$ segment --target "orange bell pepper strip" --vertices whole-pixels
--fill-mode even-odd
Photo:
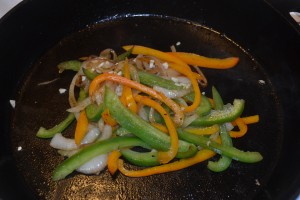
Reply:
[[[108,170],[112,176],[118,169],[118,160],[121,156],[122,155],[120,151],[119,150],[115,150],[111,152],[108,157],[108,165],[107,163]]]
[[[259,122],[259,115],[254,115],[252,116],[251,116],[239,118],[232,122],[232,125],[235,126],[237,125],[239,129],[239,131],[230,131],[230,136],[234,138],[236,138],[241,137],[245,135],[248,129],[247,125]]]
[[[153,56],[160,59],[165,61],[170,62],[176,63],[180,65],[186,70],[190,70],[190,67],[184,62],[180,59],[174,56],[164,52],[154,49],[147,47],[136,45],[129,45],[121,47],[127,51],[132,48],[132,54],[141,54],[146,55]]]
[[[146,86],[136,82],[114,74],[105,73],[100,75],[99,75],[95,78],[93,80],[90,85],[89,90],[89,95],[92,96],[97,89],[99,85],[103,82],[107,80],[120,83],[122,84],[141,91],[153,97],[166,104],[174,113],[174,121],[179,127],[183,122],[184,115],[182,110],[181,109],[178,104],[177,104],[172,100],[168,98],[164,95]]]
[[[191,105],[184,108],[184,112],[191,112],[195,110],[199,105],[201,101],[201,93],[200,88],[193,72],[189,69],[190,70],[185,70],[179,65],[172,63],[170,63],[169,66],[173,69],[179,72],[187,77],[191,80],[191,84],[192,84],[195,95],[193,103]]]
[[[158,111],[163,118],[166,124],[170,137],[171,142],[170,140],[171,145],[168,151],[166,152],[158,152],[158,156],[159,162],[164,164],[169,162],[173,159],[174,159],[178,151],[178,147],[179,143],[177,132],[175,127],[169,114],[160,104],[149,98],[145,96],[136,95],[134,99],[138,102],[142,102],[143,104],[151,107]]]
[[[137,113],[137,105],[133,97],[132,91],[130,87],[126,86],[123,86],[123,89],[121,98],[121,102],[132,111],[132,112]],[[125,78],[130,79],[130,73],[128,64],[128,60],[126,57],[124,65],[123,74]]]
[[[239,131],[230,131],[229,134],[231,137],[236,138],[241,137],[245,135],[248,129],[248,127],[241,118],[237,118],[235,121],[235,122],[237,125],[239,129]]]
[[[243,117],[241,118],[245,124],[251,124],[259,122],[259,115],[252,115],[254,116]]]
[[[166,172],[170,172],[180,170],[191,166],[206,160],[216,155],[216,153],[210,150],[206,149],[201,149],[203,150],[198,151],[196,155],[194,157],[183,159],[170,163],[158,166],[147,168],[141,170],[133,171],[125,169],[123,164],[123,160],[121,159],[118,160],[118,168],[121,173],[127,176],[132,177],[141,177],[164,173]]]
[[[103,120],[106,124],[108,124],[113,127],[117,125],[116,119],[115,121],[111,116],[110,117],[109,110],[106,108],[101,115]]]
[[[193,53],[179,52],[168,52],[168,54],[178,58],[186,63],[190,65],[194,65],[208,68],[219,69],[226,69],[234,67],[237,63],[238,63],[239,59],[238,57],[230,57],[222,59],[216,58],[210,58],[199,55]]]
[[[74,135],[75,141],[75,142],[77,145],[81,145],[80,144],[82,140],[86,134],[88,130],[88,120],[86,115],[85,110],[82,110],[80,113],[79,117],[77,121],[75,132],[75,137]]]

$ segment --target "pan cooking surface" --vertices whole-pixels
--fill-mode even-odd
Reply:
[[[18,169],[31,191],[37,198],[48,199],[90,199],[94,198],[105,199],[225,199],[251,199],[264,192],[264,186],[268,181],[273,170],[276,165],[281,147],[283,130],[281,109],[272,85],[263,67],[242,49],[223,35],[212,30],[191,22],[172,18],[153,16],[135,16],[108,20],[89,27],[64,38],[40,58],[33,66],[21,85],[18,93],[17,104],[11,126],[12,130],[11,138]],[[183,170],[164,174],[141,178],[131,178],[118,174],[112,177],[106,170],[97,175],[82,175],[74,172],[64,180],[56,182],[51,181],[51,174],[54,169],[64,159],[49,144],[50,140],[37,139],[35,135],[40,126],[49,128],[58,123],[67,116],[68,100],[68,93],[62,94],[58,92],[59,88],[68,88],[74,73],[69,71],[59,74],[56,65],[62,61],[68,60],[99,53],[102,49],[113,48],[120,54],[122,45],[131,44],[137,44],[151,47],[168,52],[170,47],[178,42],[182,44],[176,46],[177,50],[197,53],[210,57],[219,57],[238,56],[241,60],[235,68],[227,70],[217,70],[203,69],[209,83],[207,88],[201,89],[209,96],[213,84],[219,90],[226,103],[232,103],[235,98],[242,98],[246,100],[246,105],[243,116],[260,114],[260,123],[249,126],[249,131],[246,136],[240,139],[234,139],[234,145],[242,150],[259,151],[264,157],[263,161],[255,164],[245,164],[234,161],[227,171],[220,173],[215,173],[208,170],[205,162]],[[66,136],[72,137],[75,126],[73,125],[65,132]],[[46,85],[39,85],[39,83],[56,79],[53,83]],[[266,84],[261,84],[258,80],[264,80]],[[21,151],[16,150],[21,146]]]

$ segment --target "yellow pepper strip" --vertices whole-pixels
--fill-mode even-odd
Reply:
[[[158,152],[158,158],[159,162],[164,164],[170,162],[176,155],[178,151],[178,146],[179,142],[177,132],[172,120],[169,114],[160,104],[153,100],[145,96],[136,95],[134,99],[138,102],[142,102],[143,104],[151,107],[158,111],[163,118],[165,122],[168,129],[169,134],[170,138],[170,142],[171,144],[169,150],[166,152]]]
[[[141,177],[168,172],[180,170],[191,166],[206,160],[214,156],[216,153],[210,150],[206,149],[201,149],[203,150],[198,151],[196,155],[194,157],[183,159],[170,163],[162,165],[144,169],[136,171],[132,171],[125,169],[123,164],[123,160],[121,159],[118,160],[118,168],[121,173],[127,176],[132,177]]]
[[[75,142],[77,145],[81,145],[80,144],[82,140],[86,134],[88,129],[88,120],[86,115],[85,110],[82,110],[80,113],[79,117],[77,121],[75,132],[75,137],[74,135],[75,141]]]
[[[224,59],[214,58],[210,58],[195,54],[191,53],[181,52],[169,52],[168,54],[178,58],[188,64],[193,65],[209,68],[218,69],[226,69],[234,67],[234,66],[238,63],[239,59],[238,57],[229,57]]]
[[[184,108],[184,112],[190,112],[196,109],[199,105],[201,101],[201,94],[199,86],[197,81],[195,77],[193,71],[192,73],[191,69],[187,70],[184,69],[179,65],[173,63],[169,63],[169,66],[173,69],[179,72],[187,77],[191,80],[191,83],[193,87],[195,95],[193,103],[191,105]]]
[[[108,170],[112,176],[118,169],[118,160],[121,156],[122,155],[120,151],[119,150],[115,150],[111,152],[108,157],[108,162],[107,164]]]
[[[167,134],[168,134],[168,130],[164,125],[157,123],[150,123],[150,124],[163,132]]]
[[[121,98],[121,102],[132,111],[132,112],[137,113],[137,105],[133,97],[132,91],[130,87],[126,86],[123,86],[123,90]],[[125,78],[130,79],[130,73],[128,64],[128,60],[126,57],[124,65],[123,74]]]
[[[103,120],[106,124],[108,124],[113,127],[117,125],[116,119],[115,121],[111,116],[110,117],[109,110],[106,108],[101,115]]]
[[[237,125],[239,129],[239,131],[230,131],[229,133],[231,137],[236,138],[241,137],[245,135],[248,129],[248,127],[241,118],[237,118],[235,121],[235,122]]]
[[[219,125],[215,124],[215,125],[207,127],[190,127],[184,128],[184,131],[195,134],[200,135],[210,135],[218,132],[220,129],[219,130]]]
[[[190,67],[184,62],[180,59],[174,56],[164,52],[154,49],[147,47],[136,45],[129,45],[121,47],[127,51],[132,48],[132,54],[141,54],[146,55],[153,56],[165,61],[170,62],[176,63],[180,65],[186,70],[190,70]]]
[[[92,96],[95,92],[101,83],[107,80],[119,83],[130,87],[141,91],[153,97],[166,104],[174,113],[174,121],[179,127],[183,122],[184,116],[183,112],[179,106],[178,104],[177,104],[172,100],[161,93],[158,92],[146,86],[136,82],[114,74],[104,73],[94,78],[90,85],[89,90],[89,95]]]

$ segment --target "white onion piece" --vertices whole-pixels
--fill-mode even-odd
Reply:
[[[76,144],[74,139],[65,138],[61,133],[56,133],[58,134],[55,134],[50,143],[50,146],[56,149],[67,150],[73,150],[78,149],[78,146]]]
[[[84,109],[89,105],[90,105],[92,101],[90,97],[88,97],[86,98],[80,102],[74,107],[67,109],[68,112],[74,112],[72,113],[76,112],[79,112]]]
[[[180,90],[169,90],[158,86],[154,86],[153,89],[164,94],[167,97],[172,99],[182,97],[186,95],[191,92],[191,88]]]
[[[77,169],[75,170],[77,171],[86,174],[99,174],[107,165],[108,158],[108,154],[102,154],[92,159],[81,166]]]
[[[154,115],[155,109],[151,107],[149,113],[149,120],[151,123],[155,123],[155,120]]]
[[[99,141],[109,139],[112,135],[112,128],[111,126],[106,124],[105,126],[104,124],[103,130],[99,139],[97,140]]]
[[[138,112],[138,114],[143,120],[148,121],[147,113],[146,112],[144,108],[145,107],[141,107]]]
[[[196,113],[190,116],[186,117],[185,118],[182,125],[183,128],[186,127],[191,124],[194,120],[198,118],[199,117]]]
[[[70,107],[75,107],[77,105],[77,101],[75,97],[75,93],[74,93],[76,81],[79,75],[79,73],[76,73],[72,80],[70,85],[69,88],[69,103]]]
[[[226,124],[225,122],[225,126],[227,131],[231,131],[234,127],[231,122],[227,122]]]
[[[97,124],[100,131],[101,132],[103,132],[104,126],[104,122],[102,118],[98,121],[98,123]]]
[[[81,142],[81,145],[86,144],[92,143],[93,142],[98,138],[100,134],[100,130],[97,127],[89,125],[90,126],[88,131],[87,133]]]

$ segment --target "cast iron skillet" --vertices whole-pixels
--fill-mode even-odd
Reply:
[[[243,1],[233,0],[226,2],[206,1],[64,1],[24,1],[0,21],[1,95],[1,127],[0,198],[7,199],[67,199],[87,199],[95,197],[102,199],[126,198],[131,199],[294,199],[299,193],[300,186],[299,175],[299,137],[298,133],[299,113],[299,61],[300,43],[299,30],[273,7],[265,1]],[[67,72],[59,76],[55,65],[64,60],[77,58],[85,55],[96,54],[103,48],[111,47],[121,52],[120,46],[126,44],[139,44],[169,51],[169,46],[181,41],[178,50],[194,52],[213,57],[240,56],[240,62],[236,68],[227,71],[205,70],[210,86],[204,90],[210,95],[210,87],[214,84],[219,90],[227,103],[236,98],[243,98],[247,101],[245,115],[260,114],[261,122],[251,127],[249,133],[245,138],[235,141],[234,145],[242,149],[260,151],[265,158],[262,162],[250,165],[233,162],[229,170],[222,173],[213,173],[207,170],[205,163],[180,171],[151,177],[132,179],[119,174],[112,178],[106,170],[98,176],[85,176],[74,173],[62,181],[54,182],[50,181],[51,171],[62,159],[55,151],[48,146],[49,141],[35,138],[35,132],[41,125],[50,127],[65,117],[64,109],[68,108],[66,95],[59,95],[58,88],[67,87],[74,73]],[[40,86],[36,84],[59,77],[57,81],[48,86]],[[9,104],[9,99],[16,99],[17,106],[13,110]],[[266,84],[259,84],[259,80],[264,80]],[[22,145],[22,151],[16,150]]]

